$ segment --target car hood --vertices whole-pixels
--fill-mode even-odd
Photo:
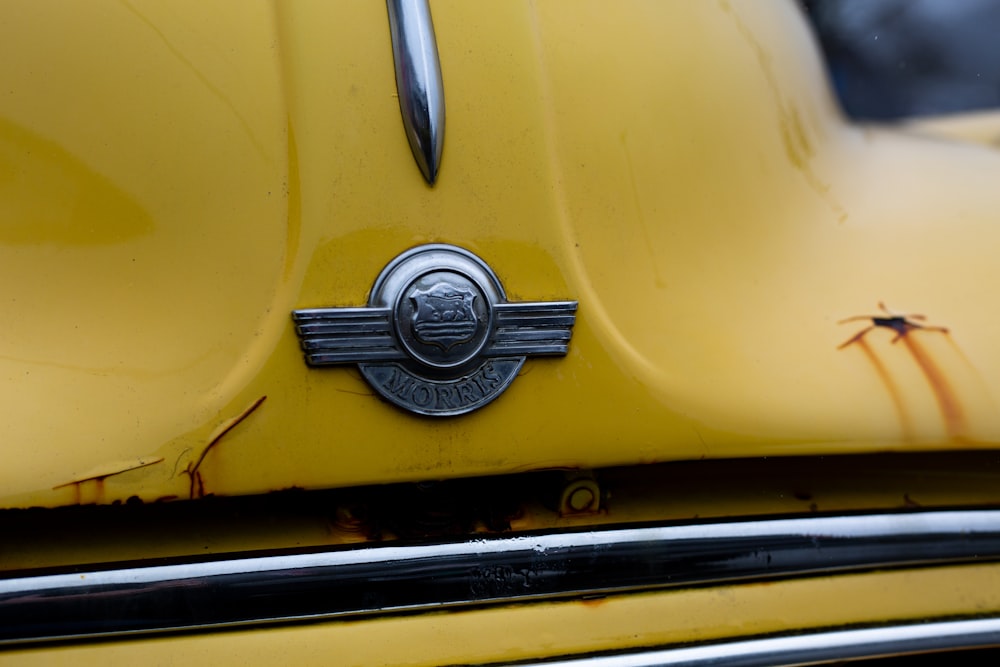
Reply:
[[[684,459],[994,447],[1000,440],[998,396],[1000,312],[990,304],[997,268],[1000,154],[993,149],[848,123],[835,107],[812,36],[793,3],[481,2],[432,2],[447,111],[445,146],[437,183],[429,187],[413,161],[400,117],[386,11],[379,3],[204,3],[102,3],[83,10],[26,2],[9,5],[0,43],[0,324],[1,429],[7,458],[0,474],[0,505],[6,507],[181,498]],[[576,300],[580,308],[567,357],[529,360],[504,396],[473,414],[442,419],[413,415],[378,399],[355,368],[311,369],[303,361],[291,315],[293,309],[365,305],[378,273],[402,251],[426,243],[449,243],[476,253],[495,270],[512,301]]]

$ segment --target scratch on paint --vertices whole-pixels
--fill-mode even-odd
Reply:
[[[266,160],[270,161],[271,157],[258,138],[247,120],[230,98],[223,91],[219,86],[215,85],[195,63],[185,55],[158,25],[156,22],[137,10],[128,0],[119,0],[122,6],[152,31],[167,50],[171,54],[191,72],[194,76],[209,92],[215,98],[224,105],[235,118],[258,153]]]
[[[171,473],[171,479],[177,475],[177,470],[181,460],[184,456],[192,451],[192,447],[188,447],[181,451],[181,452],[176,459]]]
[[[893,344],[901,340],[928,383],[941,413],[949,437],[954,440],[965,440],[968,436],[968,427],[965,413],[946,375],[924,346],[918,343],[910,334],[917,330],[936,332],[946,336],[950,342],[949,330],[944,327],[927,325],[922,323],[926,318],[922,315],[901,315],[893,313],[880,301],[878,305],[884,315],[858,315],[841,320],[838,324],[866,320],[871,321],[871,325],[863,329],[841,344],[837,349],[843,349],[853,344],[861,347],[893,398],[905,432],[909,430],[909,416],[906,411],[897,386],[880,360],[865,340],[865,336],[874,329],[881,327],[894,331]]]
[[[623,132],[620,137],[623,148],[635,208],[639,221],[639,227],[642,233],[645,248],[653,274],[656,287],[663,289],[666,285],[657,258],[653,250],[656,246],[652,241],[649,230],[649,225],[643,210],[642,199],[639,193],[635,172],[627,140],[627,133]]]
[[[222,439],[226,435],[242,422],[259,407],[267,399],[266,395],[259,398],[222,428],[202,451],[196,462],[189,462],[187,466],[182,472],[189,476],[190,483],[189,490],[189,498],[204,497],[204,481],[199,469],[208,454]]]

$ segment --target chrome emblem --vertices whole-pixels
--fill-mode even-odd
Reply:
[[[447,245],[426,245],[409,250],[390,262],[375,281],[366,308],[319,308],[292,311],[307,365],[318,367],[356,363],[364,377],[379,394],[399,407],[424,415],[449,416],[467,413],[489,403],[503,392],[515,378],[528,356],[567,354],[578,302],[572,301],[509,303],[498,278],[484,261],[464,249]]]
[[[451,283],[441,282],[428,290],[416,290],[410,298],[416,305],[416,311],[413,315],[412,322],[415,337],[422,343],[438,346],[447,351],[456,344],[468,342],[477,331],[478,319],[472,308],[473,301],[478,296],[469,289],[456,289]]]
[[[433,186],[436,180],[443,150],[445,119],[443,84],[440,62],[428,0],[387,0],[387,4],[399,105],[407,138],[414,158],[426,181]]]

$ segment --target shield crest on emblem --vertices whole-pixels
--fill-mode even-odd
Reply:
[[[454,286],[444,282],[439,282],[428,289],[414,291],[410,296],[415,308],[412,318],[413,333],[416,339],[424,344],[436,346],[446,351],[454,346],[471,340],[475,335],[479,322],[473,308],[473,303],[476,296],[470,289]]]

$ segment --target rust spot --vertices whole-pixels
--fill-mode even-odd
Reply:
[[[607,598],[603,597],[592,597],[588,598],[584,598],[580,600],[581,604],[586,607],[595,608],[602,606],[607,602]]]
[[[203,477],[199,469],[209,452],[231,431],[257,409],[267,399],[266,395],[259,398],[242,412],[230,421],[209,443],[202,451],[196,462],[189,462],[187,466],[182,472],[189,476],[190,483],[189,488],[189,498],[200,498],[205,496],[205,487]]]
[[[909,334],[917,330],[938,332],[948,337],[949,330],[943,327],[926,325],[921,322],[926,319],[924,315],[902,315],[894,314],[880,301],[878,305],[885,315],[864,315],[847,318],[838,323],[871,320],[871,324],[837,347],[841,349],[853,344],[860,346],[873,365],[892,396],[905,431],[908,431],[909,418],[898,390],[884,366],[863,338],[871,331],[880,327],[895,331],[892,344],[901,340],[928,382],[939,408],[949,437],[954,440],[965,440],[968,432],[964,411],[944,373],[925,348]]]
[[[871,321],[871,325],[863,329],[840,345],[837,349],[842,349],[862,339],[871,331],[879,327],[891,329],[897,334],[890,342],[895,343],[899,340],[906,337],[911,331],[918,329],[948,333],[948,328],[925,325],[916,321],[922,321],[926,319],[924,315],[913,314],[909,315],[900,315],[890,312],[883,302],[878,302],[878,308],[883,311],[884,315],[865,315],[853,316],[839,321],[838,324],[867,320]]]

